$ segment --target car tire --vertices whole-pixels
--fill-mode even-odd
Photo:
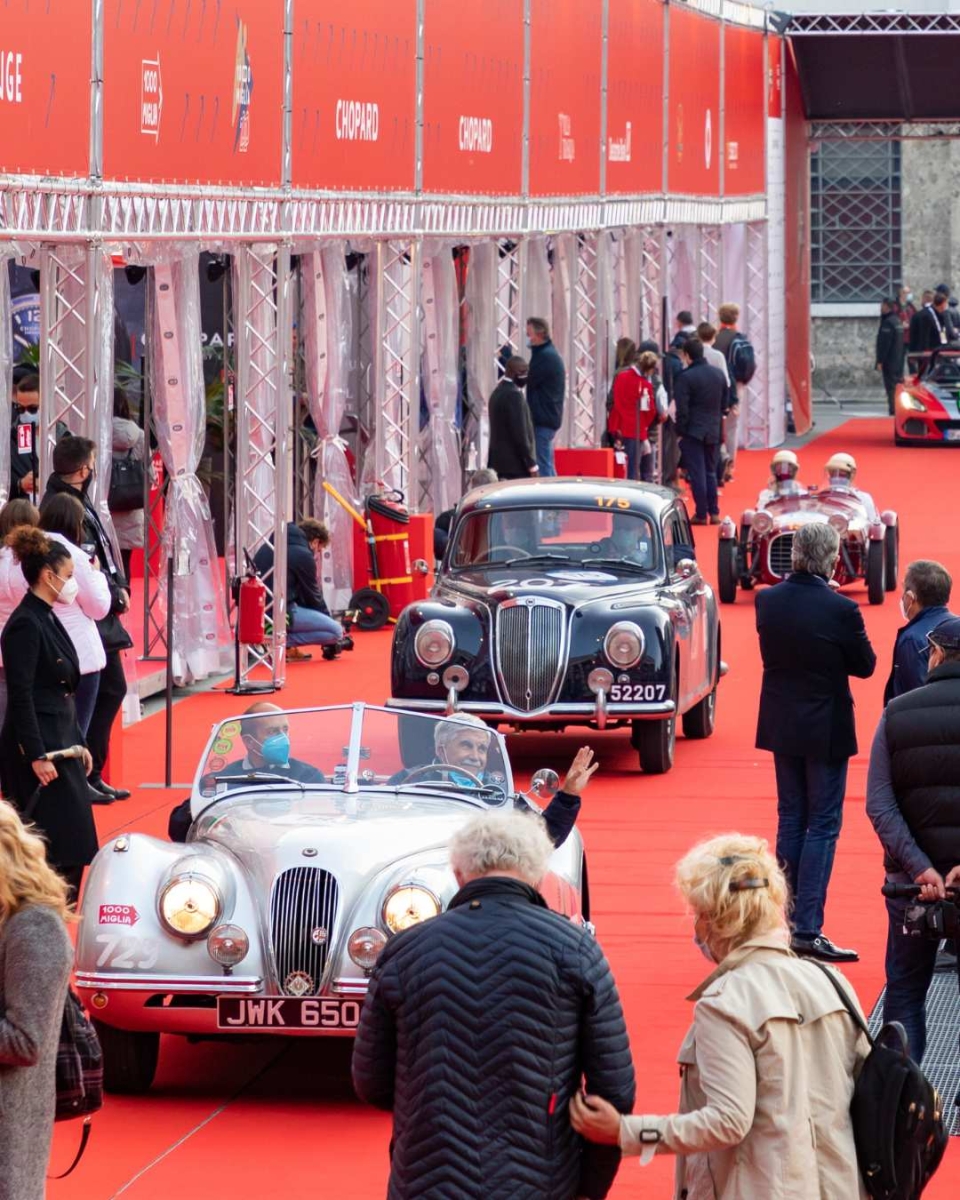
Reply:
[[[356,623],[357,627],[364,631],[375,631],[384,627],[388,622],[390,615],[390,606],[386,596],[372,588],[362,588],[352,595],[349,604],[349,608],[358,612]]]
[[[715,727],[717,690],[715,685],[713,690],[692,708],[682,716],[682,728],[685,739],[704,739],[709,737],[713,734]]]
[[[738,545],[735,539],[725,538],[718,541],[718,594],[722,603],[735,603],[739,576],[738,551]]]
[[[632,744],[638,753],[639,764],[642,771],[647,774],[665,774],[673,767],[676,738],[676,708],[670,717],[659,720],[634,720],[632,728]],[[678,680],[675,676],[672,698],[676,704],[679,692]]]
[[[111,1094],[129,1095],[142,1094],[148,1091],[153,1082],[158,1062],[160,1037],[159,1033],[121,1030],[94,1020],[94,1026],[102,1048],[104,1071],[104,1089]]]
[[[885,544],[883,540],[869,541],[867,553],[866,577],[869,604],[878,605],[883,603],[885,596]]]
[[[899,552],[899,524],[886,527],[885,534],[885,590],[889,592],[895,591],[898,586]]]

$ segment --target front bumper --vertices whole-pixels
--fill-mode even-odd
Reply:
[[[514,723],[534,725],[546,723],[565,722],[569,724],[588,724],[602,719],[601,710],[605,711],[606,720],[625,720],[662,719],[674,714],[676,706],[672,700],[638,704],[627,702],[607,702],[604,707],[595,701],[577,702],[558,702],[530,712],[515,709],[496,701],[457,701],[452,711],[446,699],[401,698],[393,697],[386,700],[387,707],[412,711],[449,715],[453,712],[468,712],[482,717],[500,719]]]

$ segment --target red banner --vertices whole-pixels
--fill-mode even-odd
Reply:
[[[725,27],[724,46],[724,133],[725,149],[724,172],[724,194],[734,196],[762,194],[766,189],[765,158],[766,83],[764,69],[764,36],[762,32],[729,24]]]
[[[133,4],[126,0],[106,0],[104,40],[104,177],[163,183],[277,186],[281,183],[283,78],[283,0],[236,0],[220,4],[177,5],[174,0],[160,0],[152,4]]]
[[[721,24],[695,11],[671,5],[669,20],[669,156],[666,187],[672,194],[715,197],[719,195],[720,115],[720,74]]]
[[[606,192],[611,193],[660,193],[663,189],[664,7],[662,0],[610,0],[608,36],[608,70],[606,164]]]
[[[781,47],[785,47],[785,152],[786,156],[785,201],[785,277],[787,390],[792,404],[796,433],[801,434],[811,429],[810,314],[811,282],[810,257],[810,172],[807,128],[800,82],[791,47],[778,38],[770,38],[770,55],[780,55]]]
[[[596,195],[599,191],[600,137],[601,113],[602,5],[581,0],[531,0],[530,194],[536,196]]]
[[[294,26],[293,185],[302,189],[412,191],[415,183],[416,133],[416,61],[417,53],[416,0],[353,0],[336,7],[327,0],[296,0]]]
[[[2,9],[3,37],[0,52],[0,173],[79,177],[89,173],[90,111],[90,71],[92,36],[91,4],[72,0],[8,0]]]
[[[522,182],[523,42],[523,0],[488,0],[482,5],[460,5],[447,0],[426,0],[424,26],[424,95],[423,188],[426,193],[443,193],[520,195]]]

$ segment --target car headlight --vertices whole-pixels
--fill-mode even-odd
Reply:
[[[771,530],[773,526],[773,520],[770,514],[763,511],[758,511],[754,516],[752,523],[752,527],[755,534],[761,535],[765,534]]]
[[[382,915],[384,923],[393,933],[397,933],[429,919],[439,914],[441,907],[438,897],[424,886],[406,882],[395,887],[386,896],[383,904]]]
[[[849,523],[847,518],[840,514],[832,514],[827,523],[840,534],[846,533]]]
[[[414,641],[414,650],[417,658],[423,666],[433,668],[443,665],[451,658],[455,647],[455,641],[452,627],[444,620],[428,620],[417,631]]]
[[[199,875],[185,873],[176,876],[164,887],[159,899],[159,915],[164,926],[176,936],[193,939],[199,938],[208,932],[219,917],[221,908],[221,899],[216,887],[207,879]]]
[[[387,937],[381,930],[373,927],[360,927],[351,934],[348,943],[348,953],[353,962],[362,969],[366,971],[371,971],[375,965],[378,957],[387,942]]]
[[[245,958],[249,950],[249,937],[242,928],[233,924],[225,924],[215,927],[210,933],[207,940],[208,952],[215,962],[226,968],[233,968]]]
[[[605,655],[614,666],[623,669],[633,668],[641,659],[644,647],[644,638],[640,627],[632,622],[618,622],[609,629],[604,639],[603,647]]]
[[[911,393],[907,391],[901,391],[898,400],[901,407],[910,411],[927,412],[926,406],[921,400]]]

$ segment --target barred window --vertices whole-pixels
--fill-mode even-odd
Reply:
[[[817,303],[871,302],[895,293],[902,280],[901,185],[901,149],[899,141],[824,140],[811,154],[811,258],[812,302]]]

